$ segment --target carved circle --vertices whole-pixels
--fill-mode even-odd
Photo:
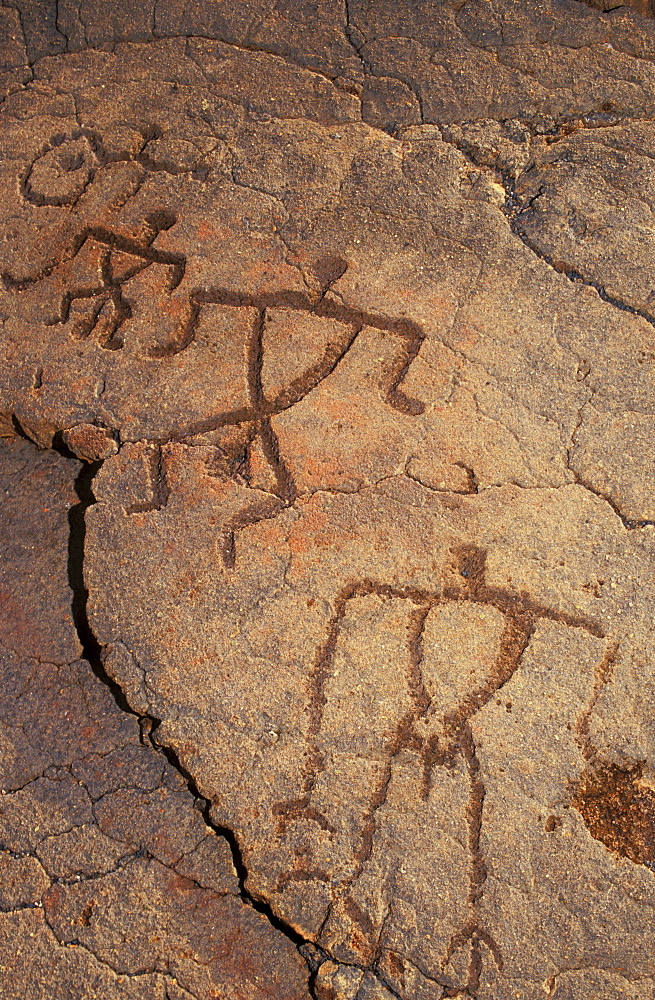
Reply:
[[[24,180],[23,191],[25,198],[33,204],[41,206],[45,205],[66,206],[74,204],[92,179],[98,164],[93,141],[86,134],[72,137],[58,136],[53,139],[50,144],[32,164]]]

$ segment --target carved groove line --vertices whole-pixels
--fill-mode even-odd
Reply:
[[[319,777],[326,765],[318,742],[327,698],[325,688],[333,669],[340,631],[351,600],[368,595],[409,600],[416,606],[410,613],[407,642],[409,667],[406,681],[415,708],[401,719],[387,745],[388,758],[378,786],[371,795],[360,832],[360,847],[355,851],[353,871],[340,885],[337,896],[366,937],[374,933],[369,917],[361,911],[349,893],[372,855],[377,811],[386,803],[394,760],[405,748],[421,753],[424,774],[422,798],[429,798],[434,766],[451,767],[458,755],[464,760],[469,778],[469,803],[467,809],[469,864],[468,921],[453,937],[446,952],[445,966],[455,950],[470,941],[471,951],[466,985],[456,985],[446,976],[441,983],[447,996],[454,996],[463,989],[473,993],[479,985],[483,959],[482,944],[490,952],[499,970],[503,960],[497,945],[478,920],[477,911],[487,873],[480,847],[484,790],[476,748],[469,722],[517,672],[538,618],[585,630],[598,638],[604,634],[598,624],[585,616],[568,615],[534,601],[525,593],[517,594],[486,584],[486,552],[470,545],[456,551],[457,569],[464,583],[432,592],[409,587],[393,587],[365,580],[348,586],[337,597],[326,640],[320,648],[309,681],[308,754],[301,796],[275,805],[273,810],[278,819],[278,834],[283,835],[289,823],[302,817],[329,830],[327,820],[310,803]],[[418,720],[429,713],[432,703],[422,676],[423,637],[428,615],[433,608],[454,602],[465,602],[493,607],[505,616],[506,623],[501,638],[498,656],[488,681],[472,691],[444,719],[443,739],[421,737],[414,728]],[[281,878],[278,889],[289,881],[328,877],[316,871],[310,875],[306,870],[287,873]],[[330,905],[328,916],[334,908],[336,897]],[[379,954],[380,940],[375,949]]]

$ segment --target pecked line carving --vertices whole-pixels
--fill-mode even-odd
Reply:
[[[422,799],[429,799],[435,768],[452,768],[458,759],[463,763],[469,786],[469,798],[466,810],[468,865],[467,917],[446,948],[438,981],[448,996],[456,996],[463,990],[475,996],[487,954],[500,971],[504,963],[498,946],[481,920],[479,906],[488,872],[480,846],[485,790],[470,721],[518,671],[538,619],[552,620],[602,638],[603,630],[597,622],[583,615],[570,615],[542,604],[529,596],[489,585],[486,581],[486,551],[474,546],[463,546],[453,551],[453,562],[459,581],[433,591],[388,586],[368,579],[345,586],[334,602],[334,613],[308,679],[309,716],[306,764],[299,796],[274,805],[278,835],[282,840],[291,824],[305,821],[327,830],[328,819],[319,812],[313,800],[320,778],[330,766],[322,741],[322,729],[327,700],[327,685],[333,674],[341,632],[352,602],[369,595],[407,602],[405,679],[412,708],[398,719],[394,732],[386,741],[385,758],[377,784],[371,790],[359,830],[359,842],[353,852],[351,869],[334,890],[328,918],[338,905],[354,920],[369,955],[379,955],[382,943],[367,914],[363,913],[350,892],[373,854],[378,813],[387,801],[395,760],[404,749],[419,755],[423,770]],[[431,610],[452,604],[490,606],[505,618],[497,654],[486,678],[467,692],[454,709],[446,712],[435,730],[439,707],[430,693],[424,672],[424,635]],[[288,882],[309,877],[307,873],[317,871],[310,856],[296,857],[295,867],[281,876],[277,888],[281,891]],[[455,952],[468,947],[468,971],[465,982],[456,982],[444,971]]]
[[[25,201],[37,207],[49,206],[67,208],[75,206],[102,168],[111,163],[135,163],[144,174],[162,172],[175,176],[185,173],[197,180],[206,180],[210,169],[199,154],[196,163],[179,163],[160,145],[164,135],[156,124],[142,128],[142,142],[135,152],[109,152],[99,132],[87,127],[77,129],[70,133],[56,133],[44,144],[19,178],[20,192]]]
[[[154,244],[158,234],[175,226],[175,215],[160,211],[147,217],[143,228],[146,234],[142,242],[101,227],[86,227],[76,239],[72,256],[50,272],[19,281],[5,274],[3,283],[16,294],[23,295],[38,281],[48,281],[55,292],[56,306],[48,324],[68,327],[69,336],[75,341],[95,341],[100,349],[114,352],[131,348],[132,320],[139,326],[135,332],[143,339],[143,323],[134,312],[135,301],[128,282],[140,276],[150,275],[158,294],[156,317],[170,314],[174,319],[160,340],[153,325],[145,351],[146,359],[163,363],[193,346],[204,308],[219,306],[254,314],[243,349],[248,399],[244,404],[183,427],[176,436],[177,440],[239,424],[245,432],[245,453],[239,460],[240,472],[248,480],[253,443],[257,442],[275,480],[274,492],[288,504],[297,498],[296,486],[283,458],[270,418],[296,405],[333,373],[352,348],[365,326],[388,333],[396,343],[395,359],[380,376],[380,391],[389,406],[407,416],[419,416],[425,409],[424,403],[406,394],[402,388],[403,379],[418,354],[425,336],[421,327],[413,321],[350,307],[329,291],[334,282],[347,271],[347,262],[338,259],[325,278],[322,261],[315,265],[316,276],[323,281],[317,294],[289,291],[255,294],[222,288],[182,291],[187,264],[184,254],[159,250]],[[321,355],[309,357],[303,370],[275,391],[267,390],[262,378],[266,352],[264,340],[269,323],[283,311],[330,325],[330,334]],[[176,291],[174,308],[167,307]]]

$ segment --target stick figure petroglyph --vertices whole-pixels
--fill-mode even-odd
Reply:
[[[275,479],[275,492],[288,503],[296,496],[292,478],[281,456],[271,417],[295,406],[332,373],[367,327],[391,336],[395,343],[395,359],[380,376],[380,388],[388,405],[404,415],[421,415],[425,404],[403,392],[402,383],[423,342],[425,333],[415,322],[349,306],[330,290],[347,271],[348,262],[334,256],[317,261],[312,269],[312,289],[254,293],[223,287],[183,289],[187,263],[184,254],[160,250],[154,244],[159,234],[174,227],[175,214],[161,211],[145,218],[140,241],[115,231],[89,226],[75,239],[73,252],[50,272],[19,281],[5,273],[4,284],[20,296],[41,283],[45,301],[53,304],[45,322],[67,328],[71,339],[91,342],[106,351],[127,350],[135,325],[146,358],[162,360],[180,355],[192,345],[207,306],[243,311],[249,329],[242,349],[248,398],[246,404],[221,410],[187,428],[185,437],[238,424],[242,438],[233,456],[233,468],[243,469],[255,439]],[[283,311],[296,318],[292,322],[323,322],[331,328],[323,348],[309,347],[304,367],[274,392],[267,391],[262,375],[267,349],[264,344],[269,327]],[[153,275],[148,290],[148,319],[144,329],[138,313],[144,306],[131,289],[130,282],[145,275]]]
[[[141,143],[129,149],[87,128],[51,137],[19,178],[22,197],[31,210],[51,212],[59,206],[67,225],[62,243],[46,255],[47,262],[38,273],[2,272],[1,281],[25,306],[25,319],[56,327],[74,341],[85,343],[85,351],[125,352],[135,364],[144,363],[146,382],[149,362],[160,360],[174,379],[173,359],[193,347],[211,306],[240,311],[248,317],[243,352],[247,400],[218,398],[216,409],[203,419],[179,416],[174,436],[179,439],[238,424],[238,441],[227,456],[235,474],[246,469],[255,444],[274,479],[272,490],[289,503],[297,492],[282,455],[270,418],[295,406],[334,371],[367,327],[392,338],[395,357],[380,373],[379,388],[388,405],[400,413],[418,417],[425,405],[403,391],[402,383],[426,336],[420,325],[410,318],[350,306],[334,288],[350,267],[342,257],[328,255],[303,269],[303,290],[256,291],[203,280],[189,265],[189,245],[177,249],[174,239],[175,211],[161,209],[123,226],[121,211],[150,174],[186,175],[190,183],[206,181],[206,150],[197,149],[195,158],[178,163],[165,152],[171,143],[154,125],[142,130]],[[271,351],[269,329],[283,310],[293,316],[292,324],[306,321],[332,327],[324,340],[307,338],[304,357],[285,383],[271,389],[262,377],[265,357]],[[105,210],[95,202],[105,200],[103,185],[113,170],[125,171],[126,180]],[[210,363],[221,364],[220,346],[215,345]],[[164,250],[158,246],[160,234],[171,231]],[[80,219],[80,230],[71,234],[70,220]],[[233,341],[224,349],[234,352],[239,346]]]
[[[338,595],[327,637],[320,649],[309,680],[312,707],[307,739],[308,750],[303,787],[297,798],[275,804],[273,810],[278,819],[278,835],[283,842],[289,828],[306,823],[330,831],[330,821],[317,807],[316,793],[330,781],[329,770],[335,766],[328,748],[344,738],[342,733],[330,731],[336,722],[326,716],[329,685],[333,682],[344,626],[361,599],[376,595],[385,601],[406,602],[405,682],[411,707],[399,717],[392,735],[379,738],[378,752],[387,759],[357,818],[359,842],[353,851],[351,868],[340,880],[328,921],[339,908],[357,928],[363,940],[368,940],[369,959],[379,956],[382,928],[376,928],[351,894],[372,858],[378,818],[387,801],[395,764],[404,750],[418,754],[423,767],[422,798],[428,800],[436,768],[450,769],[460,760],[469,783],[466,811],[468,862],[467,916],[446,947],[438,980],[450,997],[462,990],[474,995],[480,981],[486,951],[500,971],[504,965],[501,951],[481,919],[479,908],[488,871],[481,847],[485,786],[471,724],[471,720],[515,674],[540,619],[583,630],[595,638],[603,638],[604,632],[594,620],[557,611],[522,593],[514,593],[486,583],[486,551],[470,544],[453,552],[455,579],[439,591],[429,592],[366,581],[351,584]],[[500,631],[497,649],[486,675],[478,676],[458,701],[444,708],[430,687],[435,681],[426,674],[426,629],[435,613],[448,608],[490,609],[496,613]],[[458,983],[445,971],[454,954],[468,948],[468,970],[465,983]],[[311,860],[305,849],[279,883],[280,890],[291,881],[306,879]],[[335,838],[347,835],[335,829],[329,835]]]

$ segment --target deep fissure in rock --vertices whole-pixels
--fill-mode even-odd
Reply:
[[[74,625],[82,647],[83,655],[97,678],[109,688],[116,703],[121,710],[137,717],[141,725],[142,739],[163,755],[184,780],[189,791],[198,805],[206,826],[228,843],[239,882],[240,896],[244,902],[266,918],[271,925],[294,944],[308,966],[310,991],[321,963],[329,957],[324,951],[305,938],[277,915],[266,901],[251,894],[246,887],[248,872],[234,831],[213,821],[211,814],[211,802],[201,794],[193,777],[183,765],[175,751],[159,742],[156,736],[162,720],[152,716],[141,716],[131,708],[121,688],[109,675],[104,666],[102,656],[103,649],[89,623],[87,608],[89,593],[84,576],[84,570],[87,510],[98,502],[93,491],[93,480],[102,466],[102,460],[84,464],[75,481],[75,490],[79,501],[69,509],[68,580],[72,595],[71,608]],[[68,457],[74,457],[63,444],[54,448]]]
[[[69,532],[67,568],[69,586],[72,594],[71,611],[74,625],[82,648],[83,656],[89,664],[93,672],[110,690],[117,704],[123,711],[136,715],[130,707],[120,687],[107,674],[102,661],[102,649],[89,624],[87,606],[89,593],[84,578],[84,559],[86,532],[86,510],[97,502],[92,487],[93,480],[102,465],[102,461],[84,463],[75,481],[75,491],[78,497],[78,503],[72,506],[68,512]],[[56,449],[62,452],[66,451],[64,447]]]

